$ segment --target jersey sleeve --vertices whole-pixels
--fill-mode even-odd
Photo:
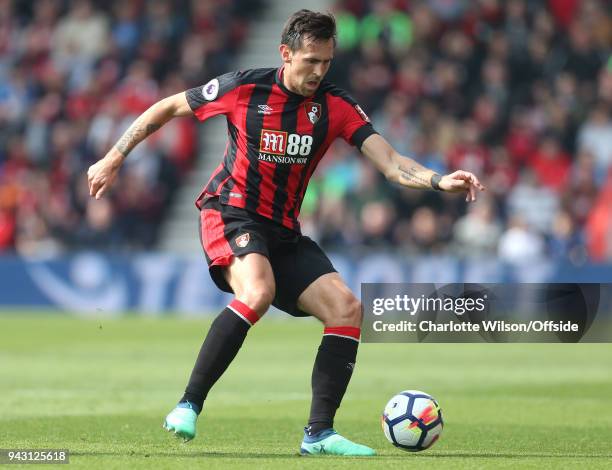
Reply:
[[[240,72],[231,72],[214,78],[205,84],[205,85],[190,89],[185,92],[188,103],[197,118],[202,121],[219,114],[230,115],[235,108],[237,102],[241,80],[241,76]]]
[[[338,96],[341,98],[340,103],[341,111],[344,116],[344,123],[342,127],[341,134],[342,138],[350,144],[360,149],[363,143],[370,135],[377,134],[371,123],[369,118],[360,106],[352,97],[345,92],[340,92]]]

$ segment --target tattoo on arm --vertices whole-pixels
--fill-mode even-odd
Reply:
[[[161,126],[162,125],[154,123],[152,124],[148,124],[146,128],[146,134],[147,136],[153,133],[158,130]]]
[[[115,147],[122,155],[127,156],[134,147],[145,138],[153,133],[161,127],[161,125],[156,123],[146,124],[146,126],[137,119],[123,135],[117,143]]]
[[[415,167],[411,167],[407,168],[399,164],[398,168],[400,172],[401,177],[410,183],[425,187],[430,187],[430,183],[428,179],[422,174],[422,171]]]

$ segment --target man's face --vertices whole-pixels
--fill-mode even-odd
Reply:
[[[301,49],[293,51],[286,45],[282,44],[280,47],[281,56],[285,65],[283,81],[285,85],[292,91],[304,96],[312,96],[316,91],[321,81],[324,77],[329,69],[334,51],[334,43],[333,39],[325,40],[310,40],[307,38],[303,41]]]

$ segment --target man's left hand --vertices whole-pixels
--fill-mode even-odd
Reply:
[[[470,172],[459,170],[442,177],[439,183],[440,189],[447,192],[457,193],[458,192],[466,192],[466,202],[472,202],[476,200],[477,191],[484,191],[485,187],[481,184],[476,176]]]

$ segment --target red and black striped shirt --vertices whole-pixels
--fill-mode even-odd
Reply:
[[[198,209],[207,198],[218,196],[222,204],[232,205],[259,214],[298,232],[300,228],[297,219],[308,182],[319,162],[333,141],[340,136],[350,143],[360,148],[365,139],[376,132],[359,106],[347,93],[324,80],[313,97],[306,97],[289,91],[282,82],[283,69],[262,68],[224,74],[200,87],[186,91],[188,103],[200,121],[222,113],[227,119],[229,139],[223,161],[216,169],[196,201]]]

